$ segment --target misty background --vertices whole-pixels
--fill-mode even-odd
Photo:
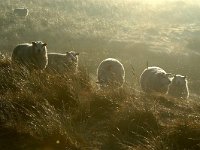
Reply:
[[[200,84],[200,73],[199,69],[200,59],[200,53],[199,49],[200,45],[200,2],[197,0],[190,1],[182,0],[102,0],[42,0],[5,0],[7,1],[0,0],[0,51],[9,55],[17,44],[27,42],[41,40],[47,43],[49,52],[64,52],[72,50],[80,52],[80,66],[86,67],[92,78],[96,81],[96,69],[99,63],[104,59],[108,57],[113,57],[118,59],[124,64],[126,72],[126,80],[128,85],[138,86],[138,78],[148,61],[149,66],[160,66],[168,72],[176,74],[188,75],[190,92],[194,94],[200,94],[199,88]],[[24,7],[29,9],[29,14],[26,18],[13,15],[13,9],[19,7]]]

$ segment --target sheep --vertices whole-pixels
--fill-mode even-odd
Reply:
[[[169,80],[169,75],[171,75],[171,73],[166,73],[162,68],[154,66],[153,66],[145,69],[142,73],[140,77],[140,85],[142,89],[145,93],[152,94],[156,94],[154,93],[161,94],[166,94],[168,90],[168,87],[171,82],[170,78]]]
[[[56,53],[48,53],[48,61],[47,70],[50,71],[54,71],[58,73],[63,73],[67,72],[76,73],[78,69],[78,57],[79,53],[74,51],[69,51],[71,52],[66,52],[66,54]]]
[[[12,53],[11,59],[12,63],[13,66],[17,65],[17,67],[24,67],[31,72],[31,71],[36,70],[42,70],[46,68],[48,62],[47,49],[46,45],[48,44],[41,42],[43,41],[34,41],[30,44],[31,43],[25,43],[17,45],[14,49]]]
[[[29,10],[26,8],[15,8],[14,10],[14,14],[21,17],[25,17],[29,14]]]
[[[97,69],[97,75],[98,79],[97,83],[99,84],[101,89],[108,88],[114,88],[114,89],[122,87],[124,82],[125,82],[125,72],[124,67],[122,63],[116,59],[112,58],[108,58],[104,60],[99,64],[99,65]]]
[[[187,99],[189,97],[189,93],[188,86],[187,78],[186,76],[178,75],[174,75],[174,78],[173,76],[172,81],[170,85],[169,84],[168,95],[173,97],[176,98],[182,98]]]

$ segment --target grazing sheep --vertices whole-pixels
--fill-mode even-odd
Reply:
[[[189,97],[189,93],[187,80],[186,76],[179,75],[175,75],[172,80],[171,84],[169,86],[168,95],[171,96],[175,98],[183,98],[187,99]]]
[[[158,93],[163,94],[167,93],[168,89],[168,87],[171,82],[169,78],[170,73],[167,73],[161,68],[153,66],[154,67],[149,67],[145,69],[142,73],[140,77],[140,84],[143,91],[147,93]]]
[[[19,68],[19,64],[20,66],[24,66],[30,71],[31,71],[35,69],[37,70],[41,70],[45,69],[48,62],[47,52],[47,48],[46,45],[48,44],[41,42],[43,41],[35,41],[37,42],[28,43],[20,44],[15,47],[12,54],[12,63],[13,65],[17,65]]]
[[[48,61],[47,70],[50,71],[55,71],[59,73],[69,72],[70,71],[71,73],[75,73],[77,72],[78,64],[78,57],[79,53],[72,51],[68,52],[65,53],[67,54],[55,53],[48,53]]]
[[[21,17],[26,17],[28,15],[29,11],[27,8],[15,8],[14,10],[14,14]]]
[[[102,88],[110,87],[113,88],[118,88],[122,86],[125,80],[125,71],[123,66],[121,62],[116,59],[112,58],[108,58],[104,60],[99,64],[97,71],[97,75],[98,79],[97,83],[99,83],[101,89]]]

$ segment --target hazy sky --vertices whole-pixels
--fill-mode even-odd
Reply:
[[[165,2],[165,3],[168,2],[175,2],[179,1],[180,3],[180,1],[188,3],[200,3],[200,0],[126,0],[129,1],[135,1],[147,3],[158,4]]]

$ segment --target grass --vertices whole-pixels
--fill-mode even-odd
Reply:
[[[0,128],[1,132],[0,141],[0,147],[6,149],[85,149],[140,149],[198,149],[200,142],[199,136],[200,132],[199,127],[199,112],[200,104],[198,99],[181,100],[160,96],[148,96],[130,86],[126,85],[121,89],[116,90],[104,91],[99,90],[93,82],[83,66],[77,75],[62,74],[50,74],[46,72],[41,73],[33,72],[25,81],[20,79],[18,74],[12,74],[13,70],[11,69],[12,80],[19,85],[13,89],[13,84],[5,80],[0,83],[5,87],[0,97],[0,121]],[[8,65],[9,60],[5,60]],[[6,69],[10,69],[9,64]],[[4,60],[0,63],[3,65]]]
[[[0,149],[55,150],[73,149],[132,150],[141,150],[145,149],[156,150],[166,149],[175,150],[183,149],[194,150],[200,148],[200,129],[199,74],[199,53],[198,48],[199,34],[199,3],[182,1],[176,2],[154,3],[127,0],[123,1],[91,0],[80,1],[76,0],[45,0],[41,1],[37,0],[11,0],[0,2],[0,30],[0,51],[7,56],[0,61]],[[34,72],[28,75],[12,68],[10,57],[13,48],[19,43],[30,42],[36,40],[42,40],[48,44],[48,52],[62,52],[73,50],[80,52],[79,63],[79,73],[75,75],[65,74],[53,74],[45,72]],[[139,75],[146,66],[147,60],[150,66],[158,65],[168,72],[187,75],[189,80],[190,98],[186,100],[170,98],[166,96],[155,96],[145,95],[141,90],[138,83]],[[126,72],[126,82],[123,88],[117,90],[101,91],[96,84],[96,69],[100,62],[107,57],[113,57],[119,59],[124,65]],[[26,6],[30,13],[26,18],[13,16],[13,8]]]

